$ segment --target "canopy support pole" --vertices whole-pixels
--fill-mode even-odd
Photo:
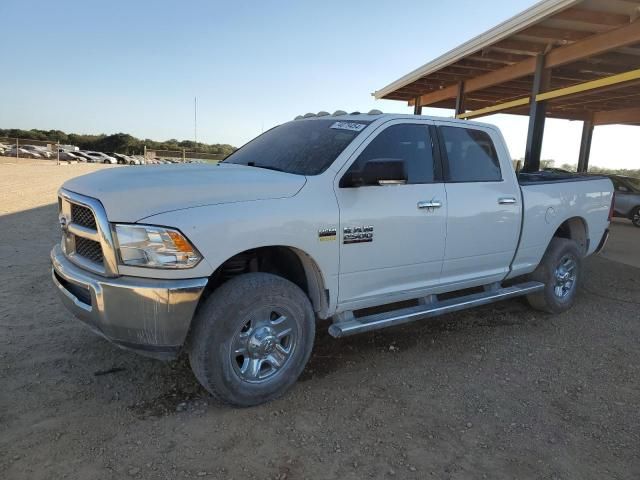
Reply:
[[[455,106],[455,114],[456,118],[465,113],[466,110],[464,105],[465,101],[464,82],[461,80],[458,84],[458,88]]]
[[[414,115],[421,115],[422,111],[422,107],[420,103],[420,97],[416,97],[415,99],[414,106]]]
[[[594,125],[594,121],[590,119],[583,122],[583,126],[579,154],[577,171],[580,173],[583,173],[588,171],[589,158],[590,154]]]
[[[550,70],[545,68],[545,55],[539,54],[536,59],[536,65],[531,95],[531,100],[529,114],[529,123],[525,154],[525,159],[523,171],[530,172],[534,172],[540,170],[540,159],[544,130],[546,115],[546,101],[538,101],[536,97],[543,91],[548,88],[550,81]]]

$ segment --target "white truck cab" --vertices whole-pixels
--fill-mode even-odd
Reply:
[[[92,328],[120,346],[162,358],[172,358],[183,349],[188,352],[194,373],[206,389],[226,402],[239,405],[256,405],[282,394],[300,375],[312,351],[316,319],[333,319],[329,332],[336,337],[391,326],[525,294],[533,307],[549,312],[560,312],[572,306],[580,277],[582,258],[599,250],[606,241],[613,197],[611,180],[600,177],[538,172],[516,174],[502,136],[494,126],[472,122],[411,115],[320,113],[279,125],[245,145],[219,164],[110,169],[69,180],[59,192],[62,242],[52,250],[53,278],[67,307]]]

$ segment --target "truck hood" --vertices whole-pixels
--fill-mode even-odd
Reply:
[[[63,184],[64,189],[83,195],[98,199],[105,208],[109,220],[113,222],[136,222],[155,214],[200,206],[236,202],[261,200],[290,197],[296,194],[306,182],[306,177],[254,167],[222,163],[218,165],[189,164],[112,168],[71,179]]]

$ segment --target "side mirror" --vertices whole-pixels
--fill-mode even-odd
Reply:
[[[343,177],[340,182],[340,187],[357,187],[371,185],[400,184],[405,184],[407,180],[406,166],[404,160],[400,159],[387,158],[371,159],[363,165],[361,170],[349,170]]]

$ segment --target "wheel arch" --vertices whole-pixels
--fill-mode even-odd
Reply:
[[[588,225],[584,218],[577,216],[565,220],[562,224],[560,224],[551,238],[564,238],[575,241],[578,245],[583,256],[587,254],[589,247]]]
[[[271,273],[285,278],[300,287],[308,296],[315,312],[321,318],[329,318],[329,294],[323,274],[317,262],[306,252],[296,247],[285,245],[268,245],[237,252],[219,265],[211,275],[206,289],[202,297],[205,298],[221,285],[231,278],[244,273],[255,272]]]

